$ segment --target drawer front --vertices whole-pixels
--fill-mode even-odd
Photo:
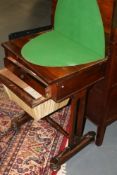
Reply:
[[[33,86],[33,88],[44,96],[46,97],[47,96],[46,92],[48,88],[48,85],[44,82],[42,81],[44,80],[40,80],[39,77],[35,76],[37,75],[29,69],[25,67],[25,66],[18,62],[12,57],[7,57],[4,59],[5,63],[5,67],[15,74],[16,75],[30,86]]]
[[[14,101],[25,111],[36,120],[38,120],[42,118],[63,107],[68,104],[69,99],[67,99],[59,103],[57,103],[51,99],[43,97],[41,94],[36,91],[30,86],[20,79],[10,71],[9,70],[5,68],[6,69],[0,70],[0,81],[3,83],[7,93],[9,95],[10,99]]]
[[[58,101],[65,98],[70,97],[72,94],[82,90],[83,89],[84,89],[90,86],[100,80],[104,78],[106,62],[105,62],[98,64],[88,68],[88,69],[80,71],[81,72],[78,72],[70,77],[67,78],[61,81],[56,85],[58,87],[55,87],[56,91],[52,90],[52,92],[57,92],[52,95],[53,96],[54,96],[56,101],[58,100]],[[55,94],[55,97],[54,95]]]

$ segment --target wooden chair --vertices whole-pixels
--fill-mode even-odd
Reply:
[[[89,91],[87,103],[87,117],[93,122],[97,125],[97,134],[96,143],[98,146],[102,144],[104,136],[105,131],[107,126],[116,120],[117,120],[117,26],[117,8],[116,1],[112,0],[99,0],[99,5],[104,23],[106,40],[106,49],[107,65],[105,74],[105,78],[93,86]]]
[[[29,36],[27,31],[26,36],[21,32],[20,38],[17,38],[18,34],[14,35],[15,38],[6,42],[2,44],[5,50],[5,56],[4,61],[5,65],[5,69],[0,71],[0,79],[5,86],[10,97],[14,100],[30,115],[37,120],[45,116],[40,114],[35,108],[39,110],[41,105],[43,110],[46,102],[53,100],[51,102],[62,107],[64,101],[66,106],[66,100],[70,99],[71,106],[70,123],[70,128],[69,133],[66,131],[48,116],[44,118],[53,125],[56,129],[64,134],[68,139],[68,147],[66,148],[59,154],[51,160],[51,165],[54,170],[57,170],[60,166],[63,163],[94,140],[95,136],[95,132],[89,132],[83,136],[83,124],[87,91],[95,83],[104,78],[108,60],[104,57],[104,35],[100,12],[96,1],[92,0],[88,1],[84,0],[80,1],[74,0],[59,0],[56,8],[56,6],[57,1],[53,0],[53,16],[56,9],[55,21],[54,18],[51,19],[56,22],[55,25],[51,27],[41,28],[40,32]],[[39,96],[36,98],[29,92],[30,86],[39,93]],[[110,33],[109,26],[105,29]],[[46,53],[48,60],[44,58]],[[102,8],[103,4],[99,3]],[[61,59],[59,59],[58,54],[59,54]],[[54,45],[52,41],[55,41]],[[37,59],[41,56],[41,59]],[[56,57],[56,61],[53,59]],[[55,47],[57,45],[60,47]]]

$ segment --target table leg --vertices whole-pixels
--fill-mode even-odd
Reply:
[[[85,103],[86,91],[82,91],[78,93],[73,95],[71,99],[71,109],[70,124],[70,128],[68,142],[68,147],[67,147],[61,152],[58,155],[51,159],[50,165],[53,170],[56,171],[57,171],[64,162],[70,159],[70,158],[81,150],[90,143],[95,140],[95,132],[91,131],[86,134],[83,137],[82,135],[83,127],[83,123],[85,107]]]

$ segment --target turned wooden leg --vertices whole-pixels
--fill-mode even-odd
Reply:
[[[99,127],[98,125],[97,131],[96,142],[95,142],[97,146],[101,146],[103,141],[105,132],[106,130],[106,126],[104,126],[100,125]]]

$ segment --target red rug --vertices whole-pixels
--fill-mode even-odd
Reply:
[[[65,147],[66,142],[66,138],[52,127],[45,120],[41,120],[38,122],[30,121],[23,125],[17,132],[12,130],[6,135],[4,136],[5,132],[7,131],[10,126],[11,122],[11,119],[15,117],[23,114],[24,112],[22,109],[13,102],[9,100],[3,89],[2,85],[0,85],[0,175],[52,175],[53,173],[50,168],[50,160],[54,155],[58,154],[59,151]],[[55,120],[62,126],[66,129],[68,125],[69,117],[69,108],[67,107],[57,112],[50,116]]]

